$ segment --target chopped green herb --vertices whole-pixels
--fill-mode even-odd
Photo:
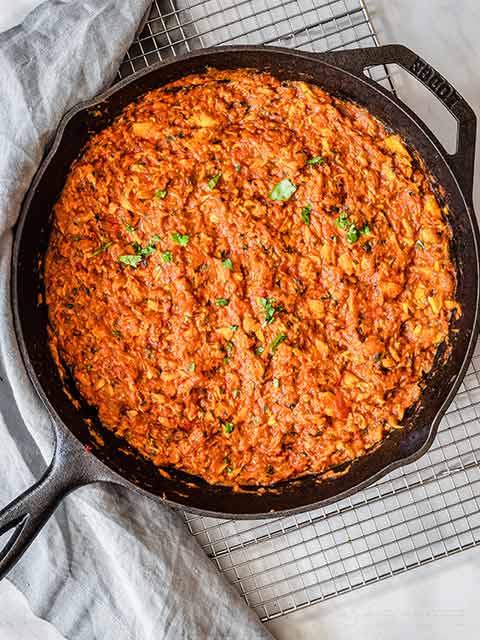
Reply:
[[[317,164],[324,164],[325,160],[324,157],[320,156],[316,156],[306,161],[306,164],[314,165]]]
[[[126,231],[130,233],[135,232],[135,228],[129,224],[126,224],[125,227]]]
[[[226,345],[226,350],[229,355],[232,351],[234,346],[232,342],[230,340]]]
[[[274,306],[275,298],[261,298],[261,303],[265,311],[265,319],[264,324],[269,325],[267,324],[272,324],[275,318],[275,313],[284,311],[283,305]]]
[[[289,199],[295,192],[297,188],[289,179],[284,179],[276,184],[273,188],[269,195],[270,199],[278,201],[285,201]]]
[[[72,237],[72,241],[76,242],[81,240],[82,238],[82,236],[80,235],[73,235]]]
[[[242,165],[239,164],[235,165],[235,170],[236,172],[240,172],[241,168],[241,166]]]
[[[224,307],[226,307],[229,303],[229,299],[223,298],[217,298],[215,302],[217,306]]]
[[[257,355],[262,355],[264,352],[264,346],[261,345],[257,347],[255,351]]]
[[[121,332],[119,330],[115,329],[112,330],[112,335],[117,338],[121,338],[122,336]]]
[[[91,254],[91,257],[93,257],[107,250],[112,246],[112,242],[108,242],[104,243]]]
[[[349,224],[348,219],[348,214],[346,211],[342,211],[339,215],[335,222],[336,226],[341,229],[345,229],[347,228]]]
[[[155,193],[155,197],[158,199],[164,199],[167,195],[167,190],[157,190]]]
[[[196,367],[195,362],[191,362],[188,368],[189,372],[194,372]]]
[[[287,340],[287,335],[283,333],[281,333],[271,342],[270,347],[270,349],[273,355],[276,352],[279,346],[283,341]]]
[[[279,388],[280,384],[279,379],[275,377],[274,379],[273,377],[273,385],[275,388]]]
[[[118,260],[122,263],[130,266],[134,268],[138,267],[142,259],[150,255],[156,251],[156,244],[161,238],[157,235],[153,235],[150,242],[146,247],[142,247],[142,245],[138,242],[133,242],[132,245],[136,255],[126,255],[120,256]]]
[[[67,303],[66,306],[69,310],[70,309],[74,308],[74,304],[72,303]]]
[[[238,325],[231,325],[230,328],[231,331],[236,332],[238,329],[239,328]]]
[[[237,388],[232,391],[232,397],[235,399],[237,399],[239,395],[240,391],[238,388]]]
[[[335,222],[336,226],[341,229],[346,231],[346,236],[349,243],[354,243],[358,241],[359,237],[370,234],[370,229],[368,223],[364,224],[361,228],[357,229],[356,225],[349,220],[348,212],[342,211],[339,215]]]
[[[416,240],[416,243],[420,249],[424,250],[425,248],[425,247],[424,243],[420,240]]]
[[[302,208],[301,213],[301,217],[303,221],[306,225],[310,225],[310,216],[312,208],[311,204],[307,204],[306,206]]]
[[[234,424],[231,422],[225,422],[223,426],[224,433],[229,434],[234,430]]]
[[[92,363],[91,365],[90,363],[86,365],[86,371],[89,372],[92,370]]]
[[[226,268],[230,270],[233,270],[233,264],[231,259],[230,258],[226,258],[226,259],[222,261],[222,265]]]
[[[348,227],[348,229],[346,235],[347,239],[349,243],[355,243],[358,239],[359,237],[359,233],[357,229],[353,223]]]
[[[219,172],[209,180],[207,184],[209,189],[212,190],[214,190],[222,175],[222,174],[223,173]]]
[[[130,255],[123,255],[118,258],[118,261],[133,268],[137,268],[142,259],[143,255],[134,255],[128,254]]]
[[[172,263],[173,261],[173,255],[171,251],[166,251],[162,253],[162,258],[163,262],[168,263]]]
[[[183,235],[176,232],[172,234],[171,239],[172,237],[173,242],[182,246],[187,246],[189,241],[189,236],[185,234]]]
[[[223,363],[226,364],[230,361],[229,360],[228,356],[225,356],[223,359]]]

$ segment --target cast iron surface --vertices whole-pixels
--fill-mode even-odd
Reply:
[[[180,505],[204,515],[246,518],[255,518],[290,513],[318,507],[358,491],[398,466],[412,462],[426,451],[434,439],[441,418],[456,392],[466,371],[478,331],[478,231],[472,205],[472,190],[476,121],[472,110],[450,84],[414,53],[398,44],[385,47],[317,54],[270,47],[224,47],[201,51],[154,66],[129,78],[90,102],[78,106],[63,119],[51,149],[41,166],[26,197],[17,228],[12,263],[12,301],[17,335],[24,362],[31,380],[52,416],[57,442],[53,461],[43,478],[0,513],[0,534],[15,527],[15,531],[0,555],[0,577],[15,563],[65,494],[79,486],[96,481],[116,482],[174,506]],[[37,303],[38,295],[43,289],[41,259],[48,245],[52,208],[62,189],[70,167],[91,135],[109,125],[125,106],[148,91],[189,74],[203,71],[208,66],[223,68],[250,67],[269,71],[282,79],[300,79],[317,84],[332,94],[361,104],[405,139],[408,145],[422,157],[435,183],[442,186],[436,191],[449,207],[449,219],[453,232],[452,251],[457,273],[457,297],[463,308],[463,315],[452,323],[450,338],[452,348],[447,362],[433,367],[420,402],[409,412],[404,429],[395,431],[373,452],[355,462],[345,474],[326,479],[310,476],[258,491],[234,492],[228,487],[214,486],[174,469],[168,479],[99,423],[94,411],[83,403],[73,385],[69,392],[81,402],[76,408],[65,392],[47,344],[47,309]],[[456,154],[448,155],[427,127],[400,101],[364,75],[364,68],[385,63],[398,63],[430,88],[458,120],[458,141]],[[92,436],[86,424],[89,418],[104,441],[101,446]]]

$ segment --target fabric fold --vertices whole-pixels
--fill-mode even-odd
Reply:
[[[55,625],[60,632],[72,640],[167,639],[231,638],[248,640],[272,638],[238,594],[219,573],[188,532],[180,516],[167,507],[122,488],[102,485],[84,487],[66,498],[9,577],[26,596],[34,612]],[[50,0],[33,11],[21,25],[0,34],[0,289],[0,503],[1,507],[38,479],[50,459],[53,449],[51,421],[28,379],[19,354],[12,323],[9,282],[13,229],[23,197],[63,114],[74,105],[97,94],[110,84],[149,4],[148,0]]]

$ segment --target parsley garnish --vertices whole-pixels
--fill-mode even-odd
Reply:
[[[335,223],[337,227],[343,230],[346,230],[346,236],[349,243],[354,243],[358,241],[359,237],[370,234],[370,229],[368,224],[366,222],[362,227],[358,229],[354,223],[349,220],[349,216],[346,211],[342,211],[336,220]]]
[[[112,242],[105,242],[91,254],[91,257],[93,257],[107,250],[112,246]]]
[[[238,163],[235,167],[236,172],[240,172],[241,168],[241,165],[239,164]]]
[[[290,180],[284,179],[275,185],[269,195],[270,199],[278,201],[285,201],[289,199],[295,192],[297,188]]]
[[[138,266],[141,261],[143,257],[142,255],[133,255],[129,254],[131,255],[123,255],[118,258],[119,262],[132,267],[133,268],[139,267]]]
[[[324,157],[320,156],[316,156],[306,161],[306,164],[314,165],[317,164],[323,164],[325,161]]]
[[[227,353],[231,353],[233,349],[234,346],[232,342],[230,340],[226,345],[226,349]]]
[[[176,232],[171,235],[173,242],[182,246],[187,246],[189,241],[189,235],[184,234],[184,235],[180,234]]]
[[[119,330],[115,329],[112,330],[112,335],[117,338],[121,338],[122,336],[121,332]]]
[[[231,331],[236,332],[238,329],[239,328],[238,325],[231,325],[230,328]]]
[[[214,190],[216,186],[222,175],[222,173],[220,172],[214,176],[209,180],[207,184],[209,189],[212,190]]]
[[[264,324],[272,324],[275,318],[275,313],[284,311],[283,305],[279,304],[278,306],[274,306],[275,298],[261,298],[261,303],[265,311],[265,319]]]
[[[173,255],[171,251],[166,251],[162,253],[162,258],[163,262],[168,263],[172,263],[173,261]]]
[[[230,270],[233,270],[233,264],[231,259],[230,258],[226,258],[226,259],[222,261],[222,265],[226,268]]]
[[[256,348],[255,353],[258,355],[262,355],[264,352],[264,347],[261,345]]]
[[[416,240],[416,244],[418,245],[420,249],[424,250],[425,248],[425,247],[424,243],[420,240]]]
[[[225,422],[223,426],[224,433],[229,434],[234,430],[234,424],[231,422]]]
[[[348,226],[346,235],[348,242],[353,243],[357,241],[359,237],[359,233],[357,229],[353,223]]]
[[[135,228],[129,224],[126,224],[125,227],[126,231],[130,233],[135,232]]]
[[[283,333],[281,333],[271,342],[270,347],[270,349],[273,355],[275,353],[279,346],[283,341],[287,340],[287,335]]]
[[[341,229],[346,229],[349,224],[348,219],[348,214],[346,211],[342,211],[338,217],[335,222],[336,226]]]
[[[223,298],[217,298],[215,302],[217,306],[224,307],[226,307],[229,303],[229,299]]]
[[[155,197],[158,199],[164,199],[167,195],[167,190],[157,190],[155,193]]]
[[[188,368],[189,372],[194,372],[196,367],[195,363],[193,362],[192,361]]]
[[[302,208],[301,213],[301,217],[303,221],[306,225],[310,225],[310,216],[312,208],[311,204],[307,204],[306,206]]]
[[[127,265],[133,268],[137,268],[143,258],[150,255],[156,251],[156,244],[161,238],[157,235],[153,235],[150,242],[146,247],[142,247],[142,245],[138,242],[131,243],[135,251],[135,255],[127,254],[129,255],[123,255],[118,258],[119,262]]]
[[[273,377],[273,385],[275,388],[279,388],[280,384],[279,379],[275,377],[274,379]]]

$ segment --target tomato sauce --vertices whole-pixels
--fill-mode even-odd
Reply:
[[[455,299],[455,275],[449,252],[451,232],[422,166],[399,138],[361,107],[330,96],[319,87],[250,70],[220,71],[213,69],[154,90],[126,108],[110,127],[94,136],[73,166],[54,211],[53,229],[44,267],[52,353],[68,366],[84,399],[97,408],[101,421],[159,466],[174,466],[214,483],[260,485],[323,471],[363,455],[394,428],[400,428],[404,413],[420,396],[422,377],[431,367],[439,345],[447,339],[450,316],[461,311]]]

